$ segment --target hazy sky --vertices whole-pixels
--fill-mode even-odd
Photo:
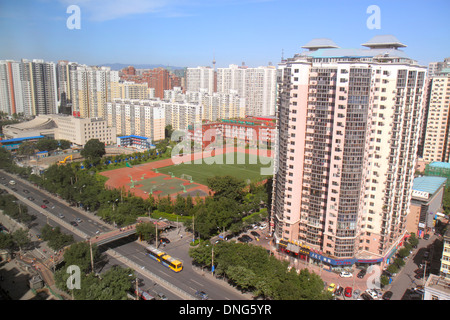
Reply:
[[[450,55],[450,0],[369,0],[194,0],[8,0],[0,0],[0,59],[42,59],[49,61],[68,60],[90,65],[98,65],[106,63],[144,64],[158,64],[193,67],[201,65],[210,65],[214,54],[217,68],[244,62],[250,67],[279,63],[283,49],[285,58],[302,51],[301,46],[314,38],[331,38],[342,48],[356,48],[376,35],[392,34],[409,47],[403,49],[410,57],[425,65],[432,61],[441,61]],[[66,13],[69,5],[77,5],[80,9],[80,29],[68,29],[66,23],[72,12]],[[366,23],[371,15],[366,10],[371,4],[380,7],[380,29],[369,29]]]

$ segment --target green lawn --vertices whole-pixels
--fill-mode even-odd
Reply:
[[[207,178],[215,176],[222,176],[229,175],[247,181],[248,179],[253,182],[262,180],[268,176],[261,175],[261,168],[266,168],[270,167],[270,161],[266,158],[261,159],[265,164],[261,164],[258,158],[256,164],[251,164],[247,154],[245,156],[245,164],[242,164],[243,160],[238,163],[238,159],[242,160],[243,158],[237,158],[237,154],[235,154],[234,164],[225,164],[231,161],[224,156],[222,159],[224,164],[216,164],[218,163],[209,164],[204,161],[200,165],[193,162],[189,164],[182,164],[157,169],[160,173],[169,174],[171,171],[176,177],[180,178],[182,174],[184,174],[192,176],[193,182],[207,185]],[[240,157],[244,157],[244,154],[239,154]]]

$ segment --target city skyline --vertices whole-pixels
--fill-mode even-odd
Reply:
[[[218,68],[243,62],[250,67],[257,67],[271,63],[277,66],[282,56],[289,57],[302,51],[301,46],[315,38],[330,38],[341,48],[354,48],[377,35],[392,34],[408,46],[404,51],[421,65],[442,60],[449,55],[450,45],[445,41],[449,28],[444,15],[450,4],[446,1],[425,2],[421,1],[396,1],[392,3],[387,1],[319,1],[312,3],[285,0],[203,1],[164,0],[158,1],[131,0],[126,2],[120,1],[50,0],[28,0],[19,2],[0,1],[0,26],[5,32],[0,37],[3,43],[0,58],[13,60],[28,59],[41,59],[49,61],[67,60],[89,65],[99,65],[115,63],[133,64],[158,64],[182,67],[211,66],[214,58]],[[72,13],[68,9],[72,4],[80,8],[80,29],[69,30],[66,24]],[[380,10],[380,29],[369,29],[367,24],[372,14],[367,12],[370,5],[376,5]]]

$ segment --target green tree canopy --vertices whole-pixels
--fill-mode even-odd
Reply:
[[[96,139],[92,139],[88,141],[87,141],[80,153],[85,158],[89,161],[94,162],[94,163],[99,162],[102,156],[106,154],[105,147],[104,143],[100,142],[100,140]]]
[[[214,197],[217,198],[224,197],[234,201],[241,202],[244,194],[243,189],[245,185],[244,181],[236,178],[232,176],[226,175],[228,176],[215,176],[207,179],[207,184],[210,189],[214,192]]]

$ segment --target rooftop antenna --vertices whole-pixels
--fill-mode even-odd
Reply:
[[[282,49],[281,57],[281,61],[285,60],[284,59],[284,49]]]
[[[213,61],[212,62],[213,66],[213,70],[215,70],[215,66],[216,62],[215,57],[215,52],[213,52]]]

